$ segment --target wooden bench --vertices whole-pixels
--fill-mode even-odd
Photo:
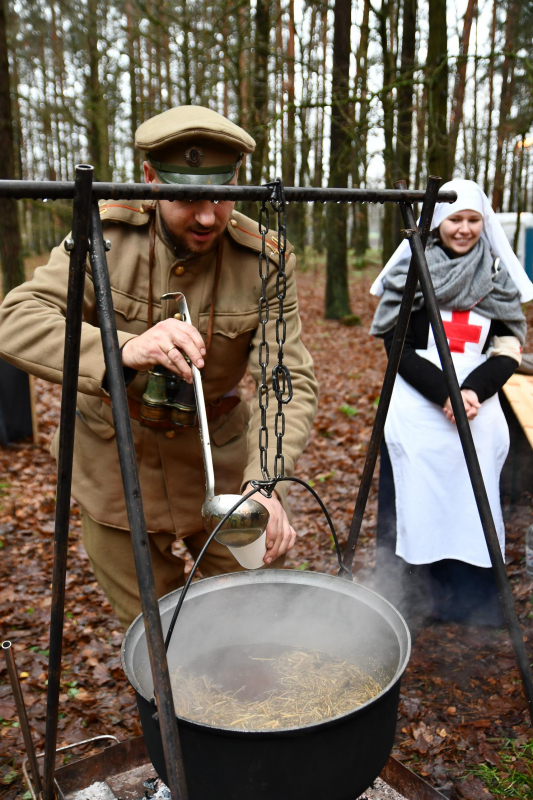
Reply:
[[[501,491],[505,506],[508,502],[512,509],[524,492],[533,492],[533,376],[515,373],[504,386],[500,396],[501,404],[509,426],[510,434],[510,451],[502,472],[501,481]]]

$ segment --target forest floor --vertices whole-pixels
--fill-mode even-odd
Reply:
[[[403,683],[394,755],[435,786],[453,787],[453,796],[467,800],[488,800],[492,797],[524,798],[533,796],[533,756],[526,705],[507,632],[452,624],[434,624],[419,631]],[[298,275],[304,341],[314,357],[320,388],[319,410],[308,446],[298,465],[297,475],[313,483],[331,513],[342,541],[346,538],[378,400],[386,360],[382,344],[367,335],[376,302],[367,294],[375,270],[352,271],[350,285],[353,312],[362,324],[350,328],[323,319],[324,272],[313,269]],[[59,388],[37,380],[40,445],[19,444],[0,450],[0,617],[3,621],[1,637],[12,640],[37,750],[42,751],[46,714],[46,688],[56,469],[48,448],[59,418]],[[133,693],[121,669],[119,654],[123,633],[94,578],[81,543],[79,510],[73,501],[70,537],[63,668],[58,746],[106,733],[124,740],[141,732]],[[286,566],[335,573],[336,563],[330,537],[311,497],[297,486],[290,493],[298,539]],[[528,651],[533,660],[533,583],[527,579],[524,566],[524,533],[533,513],[529,498],[507,516],[507,566]],[[0,666],[0,795],[9,800],[26,797],[21,775],[23,742],[3,662]],[[374,479],[356,559],[356,580],[372,587],[375,550],[377,485]]]

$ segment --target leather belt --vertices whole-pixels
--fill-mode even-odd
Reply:
[[[147,420],[141,417],[141,402],[133,398],[127,397],[130,417],[144,426],[161,430],[173,430],[178,431],[185,428],[198,427],[198,423],[197,416],[194,425],[178,425],[174,423],[168,418],[160,420]],[[206,405],[207,421],[213,421],[233,410],[241,401],[236,389],[231,392]],[[111,399],[107,397],[101,398],[108,406],[112,407]]]

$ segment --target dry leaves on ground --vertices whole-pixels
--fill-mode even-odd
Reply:
[[[507,632],[446,624],[424,628],[417,637],[402,689],[395,755],[434,784],[450,783],[475,764],[498,765],[503,742],[508,738],[526,742],[529,734],[526,707]],[[320,407],[307,448],[298,465],[297,475],[311,482],[327,505],[343,542],[347,535],[379,395],[386,360],[382,344],[367,335],[375,303],[367,294],[372,276],[364,272],[351,273],[352,308],[362,325],[349,328],[323,318],[324,279],[321,271],[299,274],[299,290],[305,342],[314,357],[320,388]],[[2,639],[12,639],[37,749],[43,748],[46,714],[46,682],[56,467],[47,449],[59,418],[60,389],[37,380],[40,447],[20,444],[0,450],[0,536],[2,579],[0,601],[3,623]],[[120,666],[119,653],[123,634],[94,578],[80,540],[79,511],[73,502],[70,536],[63,668],[58,743],[62,745],[107,732],[123,740],[141,733],[134,698]],[[296,485],[290,495],[298,539],[287,566],[334,573],[337,565],[328,529],[311,495]],[[5,670],[0,664],[0,786],[7,800],[23,797],[20,769],[23,752],[22,739]],[[508,569],[529,652],[533,654],[532,585],[524,575],[523,534],[532,517],[528,498],[508,517]],[[377,488],[374,480],[356,559],[357,579],[372,586]],[[474,778],[463,789],[472,793],[480,787]]]

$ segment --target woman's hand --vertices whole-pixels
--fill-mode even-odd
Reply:
[[[289,551],[293,547],[296,537],[296,533],[290,524],[287,515],[278,498],[274,493],[271,498],[267,498],[260,493],[256,493],[249,499],[253,499],[265,506],[270,515],[268,524],[266,530],[267,535],[266,540],[267,551],[264,558],[264,564],[271,564],[275,559]],[[243,494],[247,493],[248,489],[246,488]]]
[[[200,370],[204,365],[204,358],[206,351],[204,342],[200,334],[195,327],[187,323],[171,318],[158,323],[142,334],[128,341],[122,349],[122,362],[125,367],[130,367],[136,370],[146,370],[156,364],[160,364],[192,384],[192,371],[183,354],[184,353]]]
[[[472,420],[476,417],[481,404],[476,393],[472,390],[468,389],[462,389],[461,394],[463,398],[464,405],[468,420]],[[443,407],[444,414],[451,422],[456,423],[455,418],[449,397],[448,397]]]

